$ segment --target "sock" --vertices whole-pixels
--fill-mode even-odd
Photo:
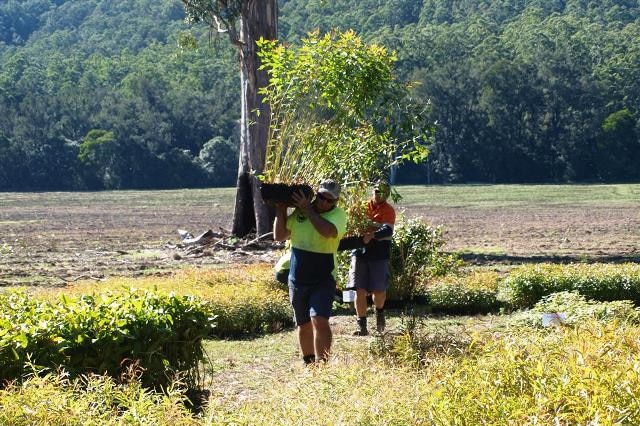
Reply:
[[[358,317],[357,321],[360,328],[360,329],[365,330],[367,329],[367,318],[366,316],[364,317]]]
[[[311,354],[309,355],[305,355],[303,356],[303,360],[305,364],[310,364],[315,362],[315,354]]]

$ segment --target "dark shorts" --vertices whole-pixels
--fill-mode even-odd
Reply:
[[[349,287],[353,287],[367,290],[368,292],[379,291],[385,291],[388,289],[390,277],[389,259],[377,260],[368,260],[354,256],[353,255],[349,271]]]
[[[297,326],[299,326],[309,322],[313,316],[320,316],[328,318],[331,316],[336,284],[333,279],[325,283],[312,285],[294,284],[289,280],[289,295],[294,313],[294,320]]]

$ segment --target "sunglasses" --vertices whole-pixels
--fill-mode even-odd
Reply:
[[[332,203],[336,201],[338,201],[337,200],[326,196],[321,193],[316,193],[316,198],[326,202],[330,202]]]

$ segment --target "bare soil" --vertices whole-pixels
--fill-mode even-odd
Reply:
[[[633,205],[593,206],[552,205],[546,206],[472,208],[436,208],[407,211],[412,216],[422,217],[432,223],[445,225],[446,250],[462,252],[464,258],[480,263],[491,262],[522,263],[544,261],[572,261],[579,260],[613,262],[626,261],[640,261],[640,207]]]
[[[95,192],[91,193],[0,193],[0,286],[33,285],[61,286],[80,279],[103,279],[110,276],[140,276],[148,274],[165,274],[178,268],[193,265],[227,265],[235,263],[272,262],[276,255],[273,244],[256,244],[247,246],[241,242],[226,240],[202,249],[182,247],[178,229],[183,229],[197,235],[210,229],[217,232],[228,232],[233,211],[233,189],[207,189],[203,190]],[[399,205],[407,217],[420,217],[434,225],[441,225],[445,228],[446,250],[460,252],[467,261],[473,264],[509,264],[545,261],[640,261],[640,201],[631,203],[575,205],[542,205],[538,203],[514,206],[439,206]]]

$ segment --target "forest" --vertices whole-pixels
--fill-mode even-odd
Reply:
[[[280,0],[279,5],[279,41],[296,43],[312,30],[353,29],[368,43],[377,43],[397,52],[396,74],[410,86],[413,96],[429,103],[428,119],[436,129],[425,164],[403,166],[396,175],[399,183],[453,183],[632,182],[640,178],[640,0],[414,0]],[[128,189],[233,186],[236,178],[240,105],[239,74],[235,52],[225,37],[215,37],[208,29],[186,22],[181,0],[10,0],[0,3],[0,191]]]

